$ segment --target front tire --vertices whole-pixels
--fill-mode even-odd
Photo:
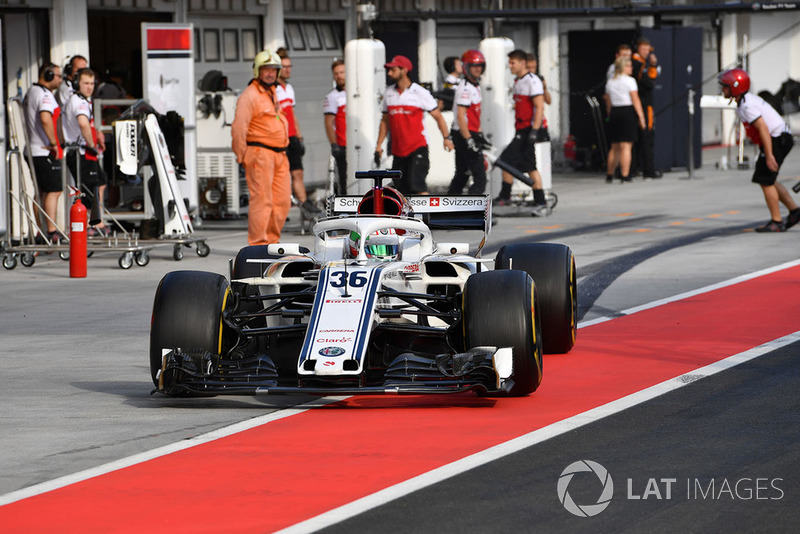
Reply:
[[[223,336],[222,311],[225,307],[230,290],[227,279],[220,274],[198,271],[175,271],[164,275],[157,288],[153,307],[150,340],[150,355],[151,377],[155,386],[158,387],[157,373],[162,369],[162,348],[201,349],[218,355],[222,352]]]
[[[566,353],[570,351],[575,343],[577,332],[577,285],[576,266],[573,253],[567,245],[551,243],[536,243],[531,244],[506,245],[499,250],[495,259],[495,269],[510,269],[525,271],[534,279],[539,297],[542,324],[544,352],[548,354]]]
[[[510,392],[510,396],[524,396],[536,390],[542,379],[542,339],[535,287],[533,280],[525,272],[504,270],[478,273],[469,277],[464,288],[462,305],[463,309],[464,338],[467,349],[479,346],[513,347],[513,376],[514,384]]]

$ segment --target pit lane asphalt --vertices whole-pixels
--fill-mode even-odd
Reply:
[[[246,241],[245,221],[207,222],[195,232],[207,236],[212,255],[200,259],[188,248],[181,263],[172,261],[172,246],[155,248],[149,265],[124,271],[117,266],[117,254],[97,254],[89,260],[89,276],[84,280],[68,278],[68,264],[51,255],[40,255],[33,267],[0,272],[2,362],[0,457],[0,495],[174,442],[307,400],[297,397],[178,399],[150,396],[148,353],[149,320],[155,286],[166,272],[181,269],[207,270],[227,274],[228,261]],[[601,175],[556,174],[553,181],[560,201],[551,217],[499,216],[483,255],[490,258],[504,242],[553,241],[570,245],[578,263],[580,317],[588,320],[800,258],[800,226],[782,234],[761,235],[748,230],[769,218],[759,188],[749,182],[751,171],[719,171],[713,167],[720,152],[704,151],[704,165],[690,182],[685,171],[668,173],[662,179],[607,185]],[[691,407],[713,414],[714,401],[721,407],[754,395],[752,388],[742,391],[733,384],[721,387],[720,398],[694,397],[681,390],[619,415],[633,417],[627,424],[616,423],[597,444],[608,448],[609,471],[629,472],[633,477],[734,473],[714,470],[715,451],[726,450],[735,431],[726,428],[727,420],[710,417],[697,424]],[[521,508],[535,497],[556,505],[554,484],[567,458],[590,458],[592,442],[578,432],[559,438],[559,448],[546,443],[502,461],[512,466],[488,489],[466,492],[450,480],[440,493],[427,493],[427,510],[456,500],[497,521],[497,528],[531,530],[531,516],[495,514],[486,493],[501,501],[518,492]],[[637,423],[644,410],[655,410],[680,434],[705,445],[707,456],[698,453],[697,462],[710,465],[699,474],[688,465],[675,472],[666,467],[675,465],[644,445],[637,447],[637,462],[630,462],[624,446],[648,437]],[[741,402],[742,421],[776,419],[797,427],[796,378],[790,371],[791,362],[777,354],[761,359],[752,365],[766,365],[775,387],[751,403]],[[480,530],[418,521],[424,516],[406,514],[387,531]],[[633,509],[615,525],[631,528],[658,528],[643,519],[652,514],[673,517],[648,506]],[[558,505],[559,517],[542,516],[546,530],[572,530],[580,526]],[[283,241],[311,244],[311,237],[297,235],[299,215],[293,208]],[[790,187],[800,174],[800,156],[791,153],[780,177]],[[534,486],[538,480],[545,488],[527,493],[509,489],[508,478],[520,474]],[[350,531],[374,531],[375,524],[367,514],[349,520]],[[741,468],[761,460],[750,446],[732,461]],[[478,242],[478,233],[455,232],[438,240]],[[778,516],[798,525],[797,517],[778,505]],[[800,475],[796,469],[783,476],[796,488]],[[533,469],[528,453],[551,470]],[[402,510],[402,500],[386,505],[386,510]],[[797,504],[797,490],[785,497]],[[706,391],[706,381],[690,387]],[[788,431],[777,435],[797,442]],[[699,514],[716,512],[700,507]],[[689,531],[701,524],[688,522]]]

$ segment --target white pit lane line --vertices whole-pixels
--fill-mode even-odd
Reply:
[[[444,480],[621,411],[684,386],[697,380],[730,368],[800,340],[800,331],[783,337],[656,385],[618,400],[558,422],[423,474],[279,531],[293,534],[315,531],[334,524]],[[351,397],[325,397],[228,426],[215,431],[171,444],[6,494],[0,496],[0,506],[54,490],[234,434],[313,409],[344,400]],[[625,310],[621,314],[627,315],[729,286],[772,273],[800,265],[800,260],[796,260],[734,278],[729,280]],[[612,320],[612,317],[603,317],[579,324],[580,328]]]

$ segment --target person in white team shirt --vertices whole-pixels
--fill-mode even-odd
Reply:
[[[479,50],[471,49],[463,53],[461,60],[464,70],[464,77],[455,88],[454,102],[456,110],[451,135],[455,148],[455,173],[448,190],[448,194],[462,194],[471,173],[474,181],[468,190],[469,194],[479,195],[484,193],[486,185],[486,172],[482,150],[481,115],[481,106],[482,98],[480,86],[480,79],[486,67],[485,57]]]
[[[62,190],[61,165],[62,152],[58,135],[57,126],[61,110],[53,93],[61,83],[61,68],[49,62],[42,65],[38,73],[38,80],[27,92],[23,102],[29,147],[33,161],[34,170],[40,196],[43,202],[44,211],[48,218],[46,222],[49,241],[58,241],[61,235],[55,224],[58,204]]]
[[[324,98],[323,109],[325,130],[331,147],[331,154],[334,158],[338,174],[338,180],[336,184],[336,195],[347,195],[347,171],[346,148],[346,91],[345,87],[346,75],[345,62],[340,59],[335,59],[331,67],[332,75],[335,86]]]
[[[391,152],[393,156],[392,170],[402,170],[402,178],[393,184],[402,194],[427,194],[426,178],[429,168],[428,138],[424,127],[423,118],[426,111],[435,119],[444,139],[444,147],[446,151],[452,150],[454,146],[441,113],[438,109],[436,101],[430,92],[411,80],[408,76],[413,67],[411,61],[405,56],[398,55],[385,65],[388,77],[395,83],[387,88],[383,104],[383,116],[380,124],[375,156],[378,161],[383,151],[382,145],[388,133],[391,133]]]
[[[91,100],[96,84],[96,73],[87,67],[76,72],[77,91],[67,101],[62,118],[65,144],[75,144],[79,145],[79,153],[69,151],[66,158],[68,167],[74,178],[78,172],[76,161],[80,158],[80,176],[81,188],[92,196],[97,195],[98,206],[102,206],[106,183],[106,179],[100,167],[97,154],[105,150],[105,138],[96,132],[93,119],[93,105]],[[88,237],[107,236],[110,231],[103,222],[100,212],[92,212],[89,222],[92,227],[88,229]]]
[[[308,199],[307,193],[304,182],[304,171],[302,159],[305,153],[304,140],[294,110],[296,104],[294,87],[289,83],[292,71],[292,61],[286,49],[282,47],[277,49],[276,53],[281,59],[282,66],[278,75],[278,84],[276,88],[276,96],[282,110],[287,118],[289,141],[287,152],[292,180],[292,190],[302,210],[310,216],[318,215],[322,211]]]
[[[611,145],[608,155],[606,182],[611,183],[616,169],[619,164],[622,182],[631,182],[630,172],[632,157],[632,147],[638,136],[639,128],[645,128],[645,119],[641,102],[638,95],[638,87],[636,81],[632,76],[632,62],[630,58],[621,55],[615,61],[615,75],[608,79],[603,97],[606,107],[606,113],[609,118],[609,129]]]
[[[793,146],[793,139],[788,126],[775,109],[760,97],[748,92],[750,85],[750,78],[746,71],[736,68],[721,73],[718,78],[724,96],[737,102],[737,115],[744,125],[749,138],[760,146],[760,152],[756,163],[752,181],[761,186],[771,218],[765,225],[755,228],[755,232],[782,232],[800,222],[800,210],[784,185],[776,180],[781,165]],[[780,203],[784,204],[789,211],[787,218],[783,220],[780,213]]]

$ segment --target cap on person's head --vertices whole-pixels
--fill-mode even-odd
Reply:
[[[385,68],[390,68],[394,67],[405,68],[409,72],[412,70],[413,66],[411,62],[407,57],[401,55],[397,55],[392,58],[392,60],[384,65]]]

